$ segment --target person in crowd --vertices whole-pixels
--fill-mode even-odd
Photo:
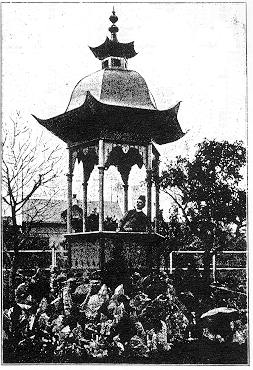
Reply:
[[[97,211],[97,208],[94,208],[92,212],[88,217],[87,220],[88,224],[87,227],[89,231],[97,231],[99,226],[99,215]]]
[[[50,293],[50,280],[48,276],[46,276],[46,272],[45,269],[37,267],[35,274],[32,276],[30,286],[30,291],[33,298],[34,299],[38,302],[39,302],[43,299],[41,298],[45,298],[49,299]]]
[[[16,289],[15,290],[15,299],[16,303],[26,304],[28,298],[31,293],[30,284],[31,286],[31,278],[27,277],[24,277],[24,282],[18,285]]]
[[[5,312],[4,319],[5,362],[39,362],[86,362],[93,358],[97,358],[123,356],[122,358],[142,357],[161,358],[175,346],[196,340],[201,340],[202,332],[198,330],[198,325],[200,313],[192,311],[193,305],[181,303],[182,295],[177,294],[173,283],[166,273],[150,272],[145,277],[136,272],[128,276],[134,288],[126,292],[126,285],[122,283],[112,290],[112,286],[105,284],[103,277],[99,282],[99,291],[92,292],[94,281],[87,279],[87,275],[60,274],[64,280],[56,289],[57,297],[46,299],[46,290],[41,300],[33,299],[32,305],[28,303],[27,298],[30,293],[30,277],[16,289],[16,300],[15,305]],[[242,344],[246,342],[246,314],[245,323],[240,320],[234,328],[223,322],[217,322],[211,327],[223,338],[226,343],[233,341]],[[32,279],[42,284],[43,271],[37,270]],[[46,289],[50,291],[49,283]]]

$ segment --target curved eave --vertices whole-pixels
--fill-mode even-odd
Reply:
[[[34,115],[32,115],[38,122],[40,124],[56,136],[62,140],[67,143],[72,142],[79,141],[75,139],[75,135],[80,138],[80,132],[82,132],[84,128],[91,131],[93,130],[95,135],[95,132],[92,126],[92,115],[90,111],[89,106],[85,101],[83,105],[75,109],[66,112],[57,116],[44,120],[39,118]],[[85,127],[83,121],[84,121],[83,117],[85,117]]]
[[[108,105],[97,100],[87,91],[86,99],[84,103],[79,107],[52,118],[46,120],[42,120],[34,116],[37,121],[55,135],[67,143],[72,142],[91,140],[99,137],[102,131],[132,133],[140,135],[155,142],[160,145],[176,141],[184,136],[184,135],[177,118],[177,113],[179,108],[180,102],[172,108],[163,111]]]
[[[153,130],[153,139],[156,143],[161,145],[164,144],[176,141],[183,137],[186,134],[182,130],[179,122],[177,116],[178,111],[180,106],[180,101],[175,106],[169,109],[161,111],[157,111],[155,119],[157,126]]]
[[[89,47],[92,52],[93,52],[94,56],[100,60],[102,60],[106,58],[111,56],[114,57],[123,57],[128,59],[133,57],[137,55],[136,51],[134,49],[134,42],[125,43],[121,43],[117,41],[113,41],[111,40],[107,37],[104,43],[97,47]]]

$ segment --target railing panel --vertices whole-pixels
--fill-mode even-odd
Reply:
[[[66,268],[68,256],[67,255],[67,251],[57,250],[53,248],[46,250],[23,250],[19,251],[20,255],[20,263],[19,265],[25,268],[29,268],[35,264],[48,269],[50,266],[62,268]],[[222,251],[212,256],[212,260],[210,267],[214,281],[215,281],[217,271],[225,271],[244,270],[246,273],[247,265],[247,251]],[[169,271],[171,275],[177,267],[186,271],[188,264],[194,263],[197,269],[201,271],[203,270],[203,257],[204,251],[172,251],[169,256]],[[10,262],[5,251],[3,253],[3,261],[4,269],[10,269]],[[7,251],[10,256],[13,256],[14,250]]]
[[[246,271],[247,265],[247,251],[222,251],[212,256],[212,260],[210,266],[210,268],[212,271],[213,280],[215,281],[216,277],[216,271],[242,270]],[[169,264],[169,270],[171,275],[176,268],[180,268],[187,271],[187,263],[194,263],[198,270],[203,270],[203,259],[204,251],[173,251],[170,253]],[[188,257],[191,256],[191,258]]]

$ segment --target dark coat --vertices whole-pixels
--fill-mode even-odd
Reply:
[[[139,212],[135,209],[132,210],[128,211],[121,221],[119,227],[120,231],[126,231],[143,232],[148,231],[150,227],[150,223],[147,217],[142,211]]]

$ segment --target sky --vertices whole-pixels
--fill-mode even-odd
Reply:
[[[246,143],[247,126],[246,121],[246,35],[245,3],[115,3],[115,10],[118,17],[118,39],[122,42],[134,41],[138,55],[128,61],[128,68],[139,72],[145,79],[159,109],[167,109],[181,101],[178,118],[182,128],[187,134],[177,142],[158,147],[162,161],[173,159],[177,155],[193,154],[196,143],[201,142],[204,138],[231,141],[242,140]],[[110,17],[113,3],[7,3],[2,5],[2,102],[3,120],[8,121],[18,110],[37,135],[43,129],[31,115],[44,119],[63,113],[66,109],[73,89],[78,81],[91,73],[101,69],[101,62],[95,58],[88,46],[99,46],[109,34]],[[66,145],[50,133],[44,132],[46,139],[53,146],[59,143],[64,149]],[[143,170],[139,172],[134,168],[130,178],[132,185],[144,175]],[[79,179],[74,185],[74,191],[79,191],[81,185]],[[113,181],[119,181],[118,175],[112,174]],[[95,172],[91,183],[93,184],[97,176]]]

